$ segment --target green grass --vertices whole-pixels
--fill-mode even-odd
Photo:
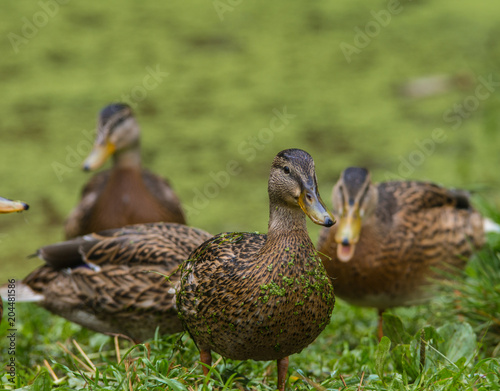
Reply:
[[[494,357],[500,357],[500,254],[496,246],[496,251],[491,248],[487,247],[475,255],[474,259],[468,264],[465,270],[452,280],[443,282],[441,286],[440,295],[442,299],[437,309],[445,320],[456,319],[464,319],[470,323],[477,335],[481,336],[481,340],[488,354]],[[498,246],[498,237],[496,241]]]
[[[498,217],[500,202],[498,167],[499,163],[500,94],[497,85],[460,117],[449,111],[468,102],[473,104],[481,78],[500,80],[499,3],[493,0],[471,3],[400,1],[401,10],[348,64],[339,45],[355,43],[356,27],[363,29],[389,4],[385,1],[241,1],[220,18],[212,1],[154,3],[111,0],[104,3],[66,2],[15,52],[8,37],[23,35],[23,25],[41,16],[43,2],[4,2],[0,30],[0,82],[3,90],[0,111],[1,196],[26,200],[32,207],[26,214],[0,216],[0,282],[24,276],[41,262],[25,258],[39,247],[62,239],[62,222],[77,201],[81,187],[90,177],[77,168],[89,147],[97,112],[110,101],[125,100],[133,104],[142,130],[143,164],[170,179],[189,213],[189,224],[214,232],[267,230],[267,178],[272,157],[280,150],[294,146],[307,150],[315,159],[320,190],[327,204],[333,184],[344,167],[356,164],[370,168],[375,181],[398,175],[476,190],[492,205],[487,214]],[[376,321],[374,311],[351,307],[339,301],[329,327],[313,345],[291,358],[290,371],[293,389],[342,389],[344,380],[350,390],[356,390],[363,374],[363,389],[499,390],[498,334],[498,281],[488,285],[485,279],[496,275],[478,261],[465,270],[458,301],[449,291],[432,305],[394,311],[405,327],[405,333],[393,318],[394,334],[380,346],[373,337]],[[219,363],[208,381],[203,377],[192,342],[186,337],[179,346],[176,337],[153,340],[150,354],[121,340],[123,363],[117,363],[113,341],[66,322],[34,306],[17,305],[17,387],[74,389],[101,382],[95,389],[128,389],[130,377],[135,388],[159,388],[220,389],[238,387],[232,372],[246,376],[252,389],[275,389],[275,363]],[[451,83],[445,92],[420,99],[404,97],[400,90],[408,81],[435,75],[461,76],[465,83]],[[142,86],[150,70],[157,67],[166,74],[139,99],[124,97]],[[262,131],[283,107],[292,117],[281,132]],[[81,355],[70,340],[75,339],[100,372],[98,376],[73,360]],[[458,360],[444,342],[460,335],[467,347]],[[229,161],[239,166],[226,185],[218,185],[213,176],[228,170]],[[7,360],[6,322],[0,326],[0,362]],[[426,365],[420,370],[420,339],[422,327],[427,345]],[[42,360],[46,359],[61,381],[56,383],[45,371]],[[494,252],[479,256],[497,267]],[[311,237],[315,242],[320,228],[310,224]],[[441,137],[430,143],[435,129],[441,129]],[[3,365],[0,374],[4,386],[8,386]],[[477,308],[490,315],[493,319],[477,315]],[[67,354],[57,341],[73,353]]]
[[[344,389],[349,390],[498,390],[500,378],[500,360],[486,356],[471,326],[462,321],[443,323],[438,327],[422,323],[429,308],[421,307],[394,311],[400,316],[389,314],[384,318],[386,335],[379,345],[374,336],[376,319],[374,312],[349,306],[339,301],[331,323],[315,342],[299,354],[291,356],[289,374],[289,389],[306,390]],[[18,305],[18,318],[25,320],[18,325],[16,353],[16,387],[28,387],[32,390],[66,389],[125,390],[161,389],[176,390],[236,390],[241,389],[274,390],[276,382],[276,366],[274,362],[232,361],[213,355],[217,364],[207,377],[203,376],[196,347],[188,335],[158,336],[146,344],[134,345],[126,340],[120,340],[87,331],[56,317],[50,316],[33,305]],[[5,366],[0,373],[0,378],[5,388],[11,388]],[[8,357],[3,341],[0,351],[3,357]],[[49,375],[48,366],[53,373]]]

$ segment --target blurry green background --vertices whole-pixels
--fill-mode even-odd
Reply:
[[[31,207],[28,213],[0,216],[0,279],[19,278],[42,262],[25,258],[40,246],[63,239],[63,221],[80,196],[81,188],[91,176],[78,168],[89,149],[98,111],[110,102],[124,100],[133,106],[142,130],[143,165],[170,179],[189,213],[189,223],[214,233],[229,230],[267,231],[267,180],[270,164],[277,151],[295,146],[306,150],[315,158],[320,191],[329,206],[331,188],[342,169],[353,164],[368,167],[377,182],[397,175],[475,190],[499,207],[500,82],[500,27],[498,20],[500,5],[497,1],[470,2],[426,1],[301,1],[293,0],[136,2],[130,0],[94,2],[42,0],[38,2],[3,2],[0,29],[0,118],[1,196],[27,201]],[[283,107],[291,117],[282,131],[263,130]],[[238,175],[223,174],[229,161],[238,165]],[[319,228],[310,225],[311,238],[316,241]],[[213,178],[216,173],[227,182],[220,187]],[[494,80],[486,90],[480,80]],[[147,76],[155,69],[157,81]]]

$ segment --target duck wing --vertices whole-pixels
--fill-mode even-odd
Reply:
[[[105,170],[93,176],[90,180],[84,187],[82,191],[81,199],[77,206],[71,211],[65,222],[64,230],[66,239],[74,238],[88,232],[86,229],[88,227],[90,218],[94,207],[100,195],[104,190],[109,179],[111,171],[109,170]]]

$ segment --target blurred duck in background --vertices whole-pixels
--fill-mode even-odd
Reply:
[[[463,268],[473,251],[485,244],[485,231],[498,231],[498,226],[480,215],[471,205],[468,193],[462,190],[447,189],[431,183],[412,181],[396,181],[372,184],[368,170],[351,166],[343,171],[332,192],[333,212],[339,224],[329,229],[323,227],[317,248],[322,255],[324,265],[333,283],[336,295],[354,305],[378,308],[379,314],[378,338],[382,338],[382,314],[386,308],[412,305],[424,302],[430,298],[431,292],[428,288],[432,279],[443,278],[443,270]]]
[[[83,189],[80,203],[70,214],[65,225],[66,238],[71,238],[93,232],[122,227],[128,225],[162,221],[185,224],[185,217],[179,200],[167,180],[166,180],[141,167],[140,140],[140,129],[131,109],[126,103],[113,103],[103,109],[99,114],[97,126],[97,134],[93,149],[83,164],[84,171],[93,171],[102,166],[113,155],[113,164],[112,168],[96,174]]]
[[[86,235],[40,248],[35,254],[46,263],[32,272],[25,279],[16,282],[16,302],[34,302],[53,313],[97,332],[114,335],[118,334],[127,336],[137,343],[154,337],[157,327],[161,335],[183,331],[183,327],[175,306],[174,287],[179,279],[178,267],[192,251],[213,236],[201,230],[177,223],[150,223],[129,226]],[[3,285],[0,289],[0,294],[5,294],[9,286]]]

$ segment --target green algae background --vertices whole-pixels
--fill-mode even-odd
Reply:
[[[112,101],[124,101],[132,105],[142,129],[143,164],[170,179],[184,204],[190,224],[214,233],[237,230],[266,232],[268,215],[267,184],[270,163],[277,152],[290,147],[302,148],[314,156],[321,195],[329,206],[331,189],[342,169],[355,164],[371,169],[373,179],[407,178],[429,180],[448,186],[472,189],[498,208],[500,204],[500,134],[500,31],[498,2],[394,1],[298,1],[294,0],[133,2],[128,0],[99,2],[42,0],[38,2],[2,2],[0,33],[0,160],[1,196],[27,201],[31,207],[28,213],[0,216],[0,279],[20,278],[42,262],[26,258],[40,246],[63,239],[63,221],[78,199],[82,187],[91,176],[78,168],[90,148],[98,111]],[[411,97],[407,91],[418,82],[430,93]],[[310,224],[311,238],[316,242],[319,228]]]

